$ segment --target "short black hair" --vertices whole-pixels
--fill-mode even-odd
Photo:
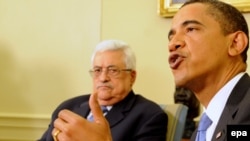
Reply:
[[[236,32],[237,31],[241,31],[245,33],[249,41],[249,31],[247,23],[243,15],[238,9],[231,5],[221,1],[217,0],[189,0],[183,4],[181,8],[186,6],[187,5],[195,3],[200,3],[204,4],[208,6],[207,11],[219,24],[222,30],[222,31],[225,35]],[[244,63],[246,63],[247,57],[247,51],[249,47],[249,42],[248,43],[245,49],[242,53],[241,55]]]

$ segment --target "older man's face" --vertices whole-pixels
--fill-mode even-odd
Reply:
[[[136,77],[136,72],[134,71],[120,71],[120,70],[125,69],[126,69],[126,65],[124,61],[124,56],[122,52],[120,51],[106,51],[102,52],[98,52],[95,57],[94,60],[93,65],[94,69],[100,69],[101,71],[100,75],[95,77],[93,77],[93,81],[95,92],[97,90],[99,103],[102,105],[112,105],[124,99],[128,94],[131,89]],[[108,72],[114,70],[119,70],[119,71],[118,75],[110,75],[112,74]]]

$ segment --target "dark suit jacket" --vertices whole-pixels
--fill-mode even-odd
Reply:
[[[139,95],[135,95],[132,90],[127,97],[122,101],[114,105],[112,109],[107,113],[106,118],[110,125],[113,141],[166,141],[166,136],[167,125],[168,119],[166,113],[155,103],[146,99]],[[90,95],[82,95],[84,96],[79,96],[68,100],[62,103],[53,113],[51,122],[49,127],[40,140],[41,141],[53,141],[53,138],[51,134],[53,127],[53,123],[57,116],[59,111],[63,109],[68,109],[86,118],[90,111],[89,105],[88,103]]]
[[[250,106],[250,78],[248,74],[245,74],[239,81],[234,88],[231,93],[228,99],[224,109],[216,127],[215,131],[212,138],[212,141],[227,141],[227,125],[231,125],[250,124],[250,114],[249,110]],[[194,141],[196,136],[197,130],[193,133],[191,140]]]

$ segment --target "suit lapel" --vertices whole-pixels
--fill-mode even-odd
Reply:
[[[125,118],[127,112],[128,113],[130,111],[133,106],[134,103],[136,99],[136,97],[133,91],[131,91],[125,99],[118,103],[113,106],[111,110],[110,110],[106,116],[106,118],[108,121],[110,125],[110,127],[113,127],[114,126]]]
[[[76,113],[80,115],[85,118],[86,118],[90,111],[90,107],[89,106],[88,101],[84,101],[86,102],[83,102],[80,106],[75,108],[74,111]]]
[[[110,125],[110,127],[112,127],[116,125],[118,123],[125,118],[125,115],[123,113],[123,109],[119,110],[118,108],[114,107],[108,112],[108,115],[107,113],[106,118],[108,121]]]
[[[234,118],[237,113],[239,107],[238,106],[238,105],[244,97],[246,92],[250,85],[250,77],[247,75],[249,74],[245,74],[239,81],[234,88],[231,93],[228,99],[226,104],[216,128],[214,133],[213,136],[212,140],[219,140],[217,141],[225,140],[227,135],[226,130],[228,124],[233,124],[233,122]]]
[[[125,118],[126,114],[126,113],[130,111],[136,99],[136,97],[133,91],[131,91],[125,99],[118,103],[113,106],[111,110],[110,110],[106,116],[106,118],[108,121],[111,127],[115,126],[115,125]],[[85,118],[87,117],[90,111],[90,109],[89,105],[88,100],[86,100],[78,107],[74,108],[74,110],[73,111],[78,114]],[[86,98],[89,99],[89,98],[90,97]]]
[[[193,141],[197,140],[196,139],[197,131],[197,127],[194,132],[193,132],[190,140]]]
[[[226,129],[228,122],[228,120],[231,120],[232,115],[229,109],[227,108],[226,107],[223,111],[222,116],[221,116],[213,135],[212,140],[216,140],[220,141],[225,139],[226,137]]]
[[[128,113],[130,111],[133,106],[136,99],[136,97],[133,91],[131,91],[125,99],[118,103],[114,105],[113,106],[111,110],[110,110],[106,116],[106,118],[108,121],[110,125],[110,127],[112,127],[114,126],[125,118],[127,112]],[[74,108],[74,110],[73,111],[78,114],[85,118],[87,117],[90,111],[90,109],[88,101],[89,100],[85,101],[78,107]]]

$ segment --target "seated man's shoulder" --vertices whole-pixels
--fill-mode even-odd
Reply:
[[[139,108],[145,109],[145,111],[152,112],[166,113],[164,111],[160,106],[160,105],[153,101],[149,99],[144,97],[141,95],[136,95],[136,108],[138,105],[138,109]]]
[[[88,103],[88,102],[90,95],[91,94],[85,94],[87,95],[82,95],[73,97],[62,102],[58,107],[60,109],[65,108],[70,109],[72,106],[72,108],[77,106],[77,107],[84,103]]]

